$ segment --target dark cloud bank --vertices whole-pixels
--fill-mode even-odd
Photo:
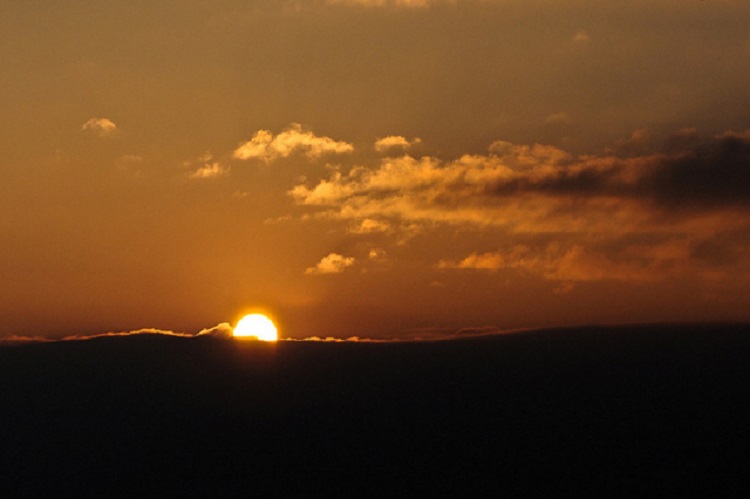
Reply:
[[[123,497],[321,495],[325,496],[550,495],[568,491],[587,495],[635,495],[645,490],[672,495],[731,492],[746,478],[749,411],[741,403],[750,388],[750,330],[744,325],[706,326],[576,327],[436,342],[359,343],[283,342],[276,344],[219,340],[208,335],[193,338],[148,334],[0,347],[0,442],[1,496]],[[483,328],[462,333],[486,333]]]

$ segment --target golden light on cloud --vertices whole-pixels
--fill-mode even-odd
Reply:
[[[264,315],[258,313],[254,313],[245,316],[239,320],[233,331],[233,337],[238,338],[256,338],[261,341],[274,342],[278,340],[278,332],[277,328],[271,319]]]

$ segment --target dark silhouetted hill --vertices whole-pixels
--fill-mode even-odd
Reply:
[[[750,471],[750,413],[746,403],[750,389],[750,327],[741,325],[692,326],[588,327],[422,343],[352,343],[282,342],[276,345],[202,337],[192,338],[146,335],[0,347],[0,495],[6,497],[37,496],[228,496],[311,495],[338,496],[533,495],[576,491],[590,495],[638,495],[648,492],[708,492],[714,496],[736,490]]]

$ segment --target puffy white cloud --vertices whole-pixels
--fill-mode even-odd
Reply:
[[[309,131],[305,131],[300,124],[292,123],[287,129],[276,135],[267,130],[260,130],[248,141],[238,146],[232,155],[236,159],[260,159],[266,161],[272,161],[279,158],[285,158],[297,153],[302,153],[309,158],[314,159],[326,154],[343,154],[352,152],[354,148],[352,144],[342,141],[337,141],[328,137],[318,136]]]
[[[106,118],[100,118],[92,117],[82,125],[81,130],[90,132],[102,137],[109,137],[113,136],[117,133],[118,129],[114,122]]]
[[[354,257],[344,257],[343,255],[335,253],[331,253],[320,260],[316,266],[306,269],[305,274],[309,275],[332,274],[343,272],[347,267],[351,267],[355,261]]]

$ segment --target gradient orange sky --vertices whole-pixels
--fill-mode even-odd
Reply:
[[[0,336],[33,334],[51,337],[146,328],[193,331],[236,320],[245,310],[263,309],[272,314],[285,336],[404,337],[423,331],[628,322],[750,320],[750,3],[745,0],[339,0],[70,2],[0,2],[0,128],[3,162],[0,172]]]

